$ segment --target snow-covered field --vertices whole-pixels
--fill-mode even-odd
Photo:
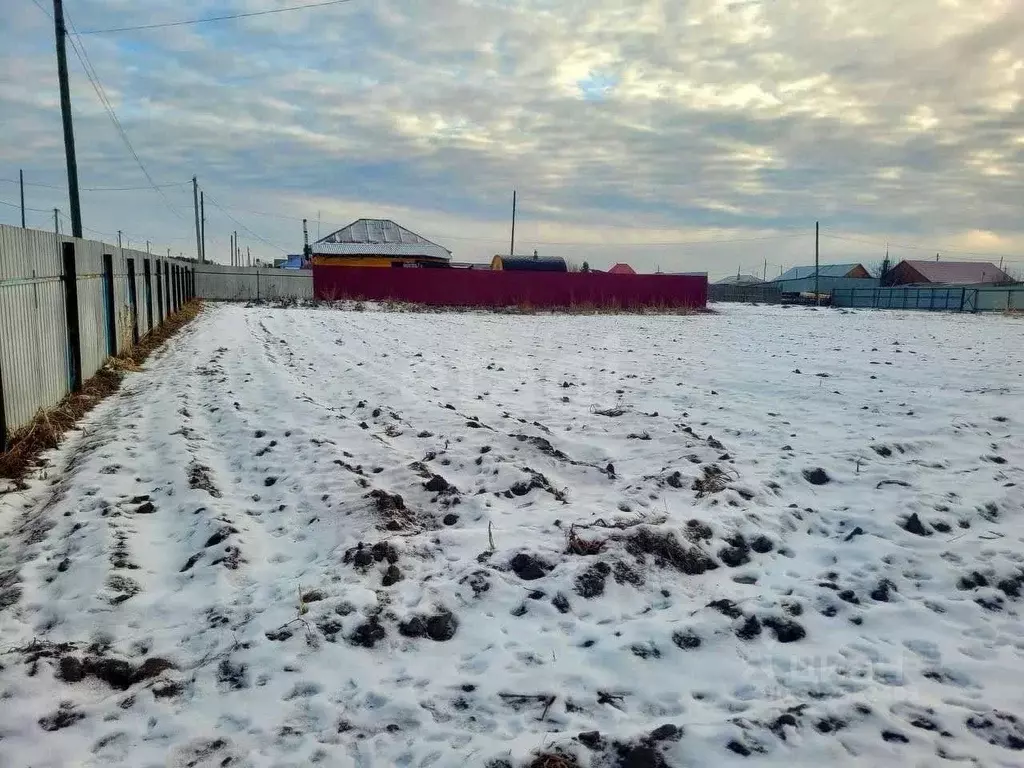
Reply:
[[[1004,317],[718,305],[719,314],[698,316],[522,316],[212,306],[84,423],[29,491],[7,494],[0,503],[0,765],[9,766],[565,766],[1023,765],[1024,699],[1024,322]]]

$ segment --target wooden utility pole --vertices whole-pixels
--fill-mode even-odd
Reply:
[[[509,255],[510,257],[514,256],[515,230],[516,217],[517,199],[517,193],[514,189],[513,197],[512,220],[510,250]]]
[[[234,266],[234,234],[229,235],[229,239],[231,254],[229,261],[229,266]]]
[[[815,303],[817,306],[820,302],[819,295],[819,250],[820,228],[820,223],[816,221],[815,240]]]
[[[247,266],[251,268],[252,264],[250,249],[251,248],[247,247]]]
[[[234,238],[234,247],[233,260],[232,262],[233,266],[238,266],[238,256],[239,250],[237,230],[233,234]]]
[[[67,35],[63,10],[63,0],[53,0],[59,87],[66,159],[71,220],[73,237],[82,238],[82,226],[79,195],[78,177],[66,54],[66,39]]]
[[[194,208],[195,228],[197,251],[197,262],[203,263],[202,243],[200,223],[199,201],[199,197],[197,181],[195,174],[192,179]]]
[[[21,225],[23,229],[27,227],[26,226],[24,184],[24,179],[23,170],[19,170],[20,199],[21,213]]]

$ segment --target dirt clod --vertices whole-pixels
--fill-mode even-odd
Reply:
[[[931,536],[932,532],[925,528],[917,513],[913,513],[899,526],[910,533],[924,537]]]
[[[509,563],[509,567],[522,579],[528,581],[543,578],[553,567],[536,556],[526,553],[519,553],[512,558]]]
[[[575,581],[575,592],[580,596],[588,599],[602,595],[605,588],[605,582],[611,570],[606,562],[598,562],[591,565],[578,575]]]
[[[805,480],[813,485],[825,485],[832,480],[825,470],[820,467],[805,469],[801,472]]]

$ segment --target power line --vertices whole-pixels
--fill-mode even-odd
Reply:
[[[287,254],[287,250],[269,241],[256,233],[230,214],[227,210],[212,197],[207,190],[204,190],[206,199],[208,200],[228,218],[242,229],[261,242],[283,253]]]
[[[186,20],[130,26],[90,30],[74,33],[79,36],[86,35],[117,33],[131,31],[146,30],[200,24],[253,17],[339,5],[353,0],[326,0],[328,1],[265,10],[223,15]]]
[[[174,207],[161,188],[155,183],[132,144],[109,99],[90,60],[83,42],[75,40],[74,36],[68,34],[68,39],[102,105],[116,128],[123,142],[131,154],[152,188],[159,194],[170,211],[180,219],[184,218]],[[68,22],[76,35],[78,34],[73,21],[68,15]]]
[[[81,191],[100,192],[131,191],[148,190],[153,188],[150,186],[131,186],[129,187],[102,187],[80,188]],[[23,185],[28,186],[64,190],[65,186],[36,182],[25,181]],[[192,182],[168,182],[155,185],[161,188],[167,188],[186,185]],[[0,182],[16,184],[22,183],[18,180],[14,179],[0,178]]]
[[[821,236],[831,239],[854,242],[882,247],[888,247],[943,253],[951,253],[983,257],[1000,257],[1012,262],[1020,260],[1011,257],[1019,257],[1021,254],[1010,254],[994,252],[985,252],[969,251],[938,246],[900,243],[890,241],[884,242],[849,236],[827,234],[823,232]]]
[[[36,0],[32,0],[33,4],[35,4],[46,16],[52,20],[53,18],[50,12]]]
[[[53,209],[40,209],[26,206],[24,210],[30,211],[48,213],[52,213]],[[20,209],[22,206],[18,203],[13,203],[6,201],[0,200],[0,204]]]

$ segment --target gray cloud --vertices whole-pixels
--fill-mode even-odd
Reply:
[[[842,4],[791,0],[748,2],[641,0],[626,7],[612,0],[432,0],[353,0],[351,4],[208,25],[83,38],[135,147],[155,177],[179,182],[197,172],[204,186],[247,227],[291,252],[299,248],[303,215],[341,225],[358,216],[390,215],[444,243],[462,259],[480,259],[505,248],[511,188],[522,192],[521,244],[600,265],[628,259],[641,268],[706,269],[714,273],[807,261],[814,221],[821,218],[827,233],[1002,253],[1024,252],[1019,210],[1024,154],[1024,7],[1009,0],[974,0],[969,5],[910,0],[896,7],[878,0]],[[12,179],[23,166],[31,177],[59,184],[63,168],[49,20],[29,3],[15,7],[0,37],[0,108],[5,116],[0,175]],[[154,192],[86,194],[86,225],[188,248],[189,189],[168,189],[179,220]],[[117,186],[145,184],[80,72],[73,85],[84,184]],[[213,4],[194,2],[79,0],[67,3],[78,26],[101,27],[207,15]],[[879,247],[829,239],[825,258],[876,260]],[[213,209],[209,231],[222,241],[236,225]],[[33,198],[41,208],[66,205],[59,190],[37,190]],[[273,7],[275,2],[234,2],[238,10]],[[246,235],[257,255],[274,255],[265,244]]]

